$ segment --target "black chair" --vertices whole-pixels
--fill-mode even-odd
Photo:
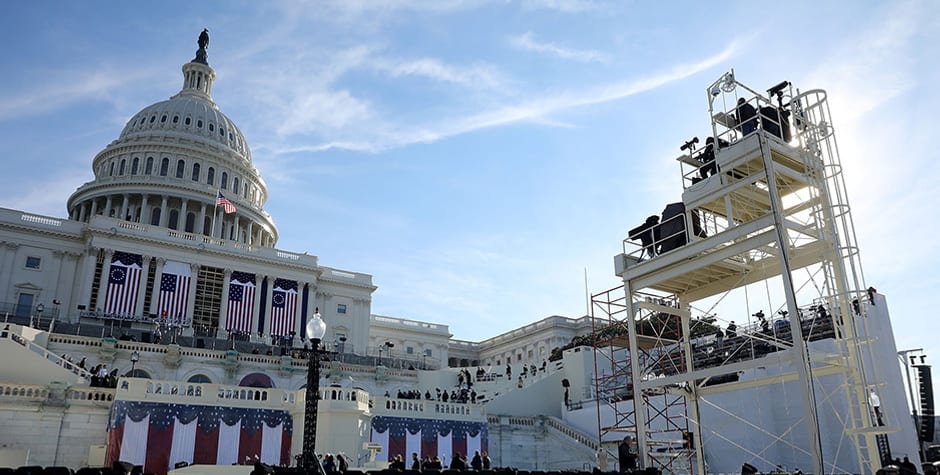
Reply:
[[[53,466],[49,467],[46,467],[41,474],[46,475],[74,475],[74,471],[67,467],[61,466]]]

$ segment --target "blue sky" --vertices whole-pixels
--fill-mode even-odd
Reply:
[[[198,32],[210,29],[209,61],[218,74],[212,96],[246,136],[271,195],[266,207],[280,227],[280,248],[317,254],[324,265],[372,274],[379,289],[373,298],[373,313],[448,324],[456,338],[479,340],[554,314],[579,317],[585,313],[585,271],[591,293],[617,286],[612,261],[627,230],[681,196],[677,156],[682,141],[709,130],[705,87],[731,67],[741,81],[760,91],[786,79],[803,89],[822,88],[828,91],[867,281],[889,298],[899,348],[921,347],[940,359],[932,296],[938,290],[937,210],[940,173],[937,154],[940,10],[936,2],[616,2],[561,0],[500,1],[470,0],[347,0],[315,2],[104,2],[12,2],[0,20],[0,136],[6,156],[0,182],[0,206],[64,217],[67,196],[92,177],[91,160],[139,109],[177,93],[182,83],[180,67],[194,56]]]

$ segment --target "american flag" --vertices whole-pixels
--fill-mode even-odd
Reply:
[[[110,266],[105,306],[105,313],[127,316],[135,315],[136,310],[142,264],[142,256],[137,254],[115,251]]]
[[[250,332],[253,312],[255,292],[255,274],[235,271],[232,274],[229,287],[229,297],[226,321],[226,329],[230,331],[235,330],[246,332]]]
[[[191,277],[190,264],[171,261],[167,261],[164,267],[160,284],[159,314],[162,319],[170,323],[182,324],[185,320]]]
[[[271,329],[270,334],[274,336],[288,336],[290,331],[294,330],[297,294],[297,282],[292,280],[280,279],[275,279],[272,295]]]
[[[218,193],[216,205],[218,206],[221,205],[226,215],[227,214],[236,213],[236,207],[226,198],[222,195],[220,191]]]

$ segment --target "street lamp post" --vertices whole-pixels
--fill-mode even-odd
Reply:
[[[303,469],[309,474],[318,462],[315,451],[317,418],[319,393],[319,345],[326,331],[326,327],[317,308],[315,313],[306,325],[306,335],[312,345],[309,353],[305,399],[302,465]]]
[[[44,305],[41,303],[36,306],[37,320],[36,324],[37,328],[41,323],[41,320],[42,314],[44,310]],[[33,327],[33,323],[31,318],[30,327]]]
[[[135,377],[135,373],[136,365],[140,358],[140,354],[138,350],[134,350],[130,356],[130,360],[132,364],[132,368],[130,374],[131,377]]]

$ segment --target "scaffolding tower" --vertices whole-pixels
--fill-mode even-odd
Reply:
[[[885,420],[870,402],[881,390],[866,314],[871,296],[865,284],[826,93],[820,89],[801,92],[785,81],[762,94],[737,81],[732,69],[706,88],[712,135],[701,146],[696,138],[681,146],[682,202],[667,205],[659,222],[654,217],[630,232],[614,265],[624,285],[592,296],[599,431],[602,444],[629,434],[635,441],[640,467],[657,467],[668,473],[707,473],[703,440],[741,447],[742,463],[752,463],[762,471],[781,470],[768,451],[752,448],[701,425],[701,406],[739,420],[740,426],[793,452],[790,458],[811,473],[856,472],[873,475],[888,455],[887,434],[897,430],[898,421]],[[735,408],[718,408],[719,394],[759,390],[770,397],[786,392],[786,418],[778,413],[774,428],[736,415]],[[844,436],[851,439],[856,467],[841,467],[832,454],[823,454],[817,410],[820,404],[832,405],[836,397]],[[822,394],[821,378],[838,378],[837,390]],[[732,315],[715,313],[737,303],[742,312]],[[758,305],[751,302],[755,287],[767,298]]]

